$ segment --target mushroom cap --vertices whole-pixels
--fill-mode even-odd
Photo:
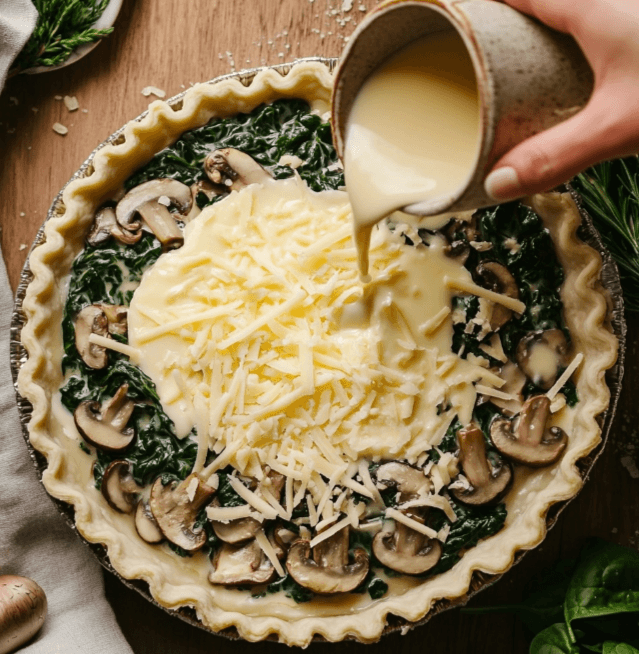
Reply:
[[[120,430],[111,423],[102,418],[99,403],[88,400],[79,404],[74,413],[74,421],[79,432],[87,442],[101,450],[109,452],[121,452],[129,446],[135,437],[135,433],[133,429]]]
[[[432,485],[429,479],[424,475],[422,470],[398,461],[392,461],[381,465],[376,472],[376,479],[380,482],[387,482],[397,487],[403,497],[403,501],[417,495],[428,493]]]
[[[241,545],[235,545],[224,543],[217,551],[213,560],[214,569],[209,575],[209,582],[213,584],[232,585],[254,585],[267,583],[271,581],[275,575],[275,570],[257,542],[253,540]]]
[[[90,230],[86,238],[88,244],[92,246],[97,246],[107,241],[112,237],[121,243],[128,245],[136,244],[142,236],[141,232],[131,232],[121,227],[117,222],[115,208],[110,206],[103,206],[96,213]]]
[[[262,526],[258,521],[253,518],[248,517],[231,520],[227,522],[216,521],[211,521],[215,533],[218,538],[223,541],[230,544],[237,544],[252,539],[260,530]]]
[[[566,364],[568,345],[564,332],[560,329],[552,329],[541,331],[531,332],[525,335],[518,343],[516,353],[517,362],[524,374],[536,385],[544,390],[550,389],[557,379],[559,372]]]
[[[253,183],[263,183],[272,179],[271,174],[249,155],[234,148],[224,148],[212,151],[207,156],[204,162],[204,168],[207,175],[214,184],[223,185],[228,190],[239,190]]]
[[[539,395],[530,398],[525,402],[519,418],[513,421],[502,419],[497,419],[492,422],[490,433],[492,442],[499,451],[509,458],[519,463],[532,467],[541,467],[549,465],[558,460],[567,446],[568,438],[564,431],[557,427],[547,428],[547,422],[550,415],[550,401],[546,395]]]
[[[137,507],[135,515],[135,527],[140,537],[146,542],[152,544],[156,544],[164,540],[164,536],[151,512],[148,502],[144,501],[139,501]]]
[[[203,482],[196,474],[192,473],[184,480],[176,484],[163,485],[161,477],[157,478],[152,486],[149,504],[152,514],[165,537],[171,542],[187,551],[195,551],[201,548],[206,542],[206,533],[204,529],[194,530],[195,522],[201,508],[210,501],[215,491]]]
[[[483,505],[498,501],[507,491],[512,481],[513,476],[510,464],[500,459],[497,465],[487,459],[485,436],[475,424],[458,431],[458,439],[460,450],[459,461],[464,473],[471,485],[470,489],[450,489],[456,499],[468,505]]]
[[[117,460],[111,462],[106,469],[103,476],[101,488],[102,494],[110,506],[121,513],[133,513],[138,503],[140,493],[143,489],[136,483],[131,474],[129,462],[124,460]]]
[[[348,563],[349,553],[348,547],[349,541],[349,529],[346,527],[335,534],[321,542],[311,551],[310,541],[303,539],[296,540],[290,547],[286,561],[287,570],[296,582],[318,594],[329,594],[350,592],[362,583],[368,573],[369,567],[369,557],[365,550],[358,548],[353,551],[353,563]]]
[[[442,547],[438,540],[428,538],[424,535],[400,523],[396,523],[395,530],[391,532],[382,530],[375,535],[372,545],[373,552],[378,560],[387,567],[403,574],[414,575],[424,573],[436,565],[442,555]]]
[[[482,285],[490,290],[507,296],[515,299],[519,299],[519,291],[516,280],[507,268],[500,263],[492,261],[484,261],[479,264],[476,269],[476,274],[482,280]],[[499,304],[493,305],[490,320],[490,326],[493,331],[497,331],[512,318],[513,311]]]
[[[89,337],[92,333],[109,338],[108,327],[108,320],[106,315],[100,305],[88,305],[79,312],[74,321],[75,339],[76,348],[82,359],[86,365],[93,369],[103,369],[108,363],[108,354],[105,348],[94,344],[89,341]]]
[[[168,178],[162,178],[148,181],[133,188],[119,201],[116,207],[116,219],[120,226],[130,229],[140,229],[139,221],[134,221],[140,207],[149,202],[155,202],[162,197],[167,197],[181,214],[186,214],[191,209],[192,197],[190,187],[176,180]]]

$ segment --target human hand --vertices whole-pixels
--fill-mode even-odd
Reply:
[[[495,165],[485,181],[486,192],[495,200],[504,201],[547,190],[565,182],[584,169],[600,161],[639,153],[639,2],[635,0],[589,0],[579,3],[568,0],[505,0],[507,4],[524,13],[534,16],[554,29],[571,34],[579,44],[594,72],[595,83],[593,93],[587,105],[573,117],[523,142],[504,155]]]

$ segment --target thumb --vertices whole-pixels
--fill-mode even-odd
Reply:
[[[628,100],[627,87],[620,97],[608,87],[605,93],[596,92],[586,107],[573,117],[522,142],[501,158],[495,165],[485,181],[485,190],[490,197],[497,201],[505,201],[548,190],[565,182],[584,169],[602,160],[631,155],[639,152],[639,118],[636,111],[631,112],[628,104],[636,105]]]

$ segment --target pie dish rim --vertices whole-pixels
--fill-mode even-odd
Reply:
[[[607,276],[606,287],[612,300],[612,323],[619,345],[617,362],[613,368],[608,386],[611,390],[611,398],[607,411],[600,421],[602,425],[601,441],[589,455],[580,461],[581,478],[584,482],[605,444],[621,387],[625,346],[625,324],[623,316],[623,304],[616,267],[604,248],[583,208],[579,207],[583,222],[582,227],[603,258],[602,277]],[[11,366],[15,384],[24,436],[40,477],[47,466],[46,458],[37,451],[30,442],[27,427],[31,413],[31,404],[17,391],[17,376],[26,359],[26,353],[20,341],[20,334],[24,321],[22,305],[31,276],[29,262],[27,258],[16,297],[11,329]],[[167,612],[211,633],[232,637],[239,637],[235,627],[215,631],[193,617],[193,610],[188,608],[170,609],[156,601],[148,591],[148,586],[145,581],[125,579],[113,567],[108,558],[104,547],[85,540],[78,530],[73,519],[74,511],[73,506],[50,496],[70,525],[90,547],[102,565],[121,579],[124,583]],[[492,575],[474,571],[469,591],[452,600],[438,600],[422,618],[413,622],[389,615],[381,635],[401,629],[406,626],[412,627],[424,623],[443,610],[464,604],[477,592],[500,578],[503,573]],[[266,67],[225,75],[212,80],[206,84],[214,84],[227,79],[251,80],[263,69],[272,69],[285,74],[294,66],[303,62],[321,62],[330,70],[335,66],[337,60],[313,57],[288,64]],[[96,154],[101,148],[118,140],[125,129],[126,124],[96,148],[55,199],[47,216],[47,221],[57,215],[64,190],[69,183],[86,176]],[[559,514],[578,492],[569,499],[553,504],[547,515],[546,530],[554,525]],[[32,248],[44,241],[44,224],[37,235]],[[166,101],[169,105],[177,103],[186,95],[186,91]],[[516,553],[514,563],[518,562],[527,550],[520,550]],[[148,114],[148,110],[136,118],[133,122],[141,120]],[[316,634],[312,640],[325,640]],[[351,634],[345,638],[354,638]]]

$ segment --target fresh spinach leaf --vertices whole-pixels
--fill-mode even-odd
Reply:
[[[606,641],[603,645],[602,654],[639,654],[639,649],[636,648],[628,644],[610,641]]]
[[[579,562],[566,593],[564,616],[573,643],[575,638],[572,632],[572,621],[622,613],[639,612],[639,552],[599,539],[593,539],[585,545]]]
[[[545,629],[534,638],[530,646],[529,654],[580,654],[580,648],[571,641],[566,625],[563,623],[557,623]]]

